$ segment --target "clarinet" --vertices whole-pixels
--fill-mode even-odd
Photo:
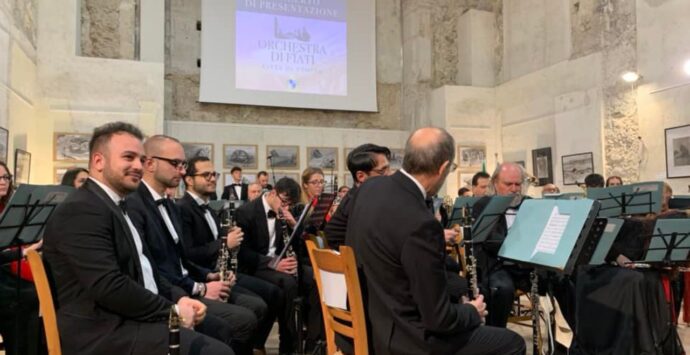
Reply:
[[[168,355],[180,355],[180,319],[179,315],[176,310],[176,306],[174,305],[170,307],[169,318],[169,346]]]
[[[535,270],[531,272],[530,277],[531,284],[530,297],[532,305],[531,313],[533,332],[532,331],[533,350],[533,354],[540,354],[540,347],[541,331],[539,323],[539,305],[538,282],[538,276]]]
[[[281,224],[282,232],[283,244],[288,246],[285,255],[287,257],[295,257],[296,255],[293,248],[291,244],[289,244],[290,240],[290,235],[288,232],[288,228],[286,220],[281,208],[278,217]],[[299,272],[294,274],[298,281]]]
[[[477,273],[477,261],[474,252],[473,244],[470,244],[470,252],[468,253],[466,265],[467,275],[469,286],[469,298],[472,300],[479,296],[479,291]],[[472,237],[472,219],[467,207],[462,207],[463,239],[467,239],[471,241]]]
[[[227,281],[229,277],[228,268],[228,262],[231,256],[231,253],[227,245],[227,235],[229,231],[233,226],[234,223],[232,219],[233,205],[232,202],[228,208],[223,210],[220,226],[221,227],[219,232],[221,241],[221,248],[217,260],[216,267],[220,275],[221,281]]]

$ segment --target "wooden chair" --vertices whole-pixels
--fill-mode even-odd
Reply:
[[[27,258],[30,266],[38,296],[45,330],[46,341],[49,355],[61,355],[61,349],[56,317],[52,294],[42,259],[40,255],[34,250],[27,251]]]
[[[320,296],[325,328],[328,354],[333,354],[337,353],[335,342],[335,332],[354,340],[354,354],[361,355],[368,355],[368,345],[364,306],[363,305],[360,284],[353,250],[347,246],[340,246],[340,254],[330,249],[319,249],[313,241],[307,240],[307,246]],[[326,301],[324,285],[324,278],[343,277],[347,290],[347,304],[349,309],[345,309],[328,305]],[[330,273],[325,275],[321,273]]]

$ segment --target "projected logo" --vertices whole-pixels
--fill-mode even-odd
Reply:
[[[345,0],[324,0],[293,3],[277,0],[245,0],[237,2],[236,13],[236,64],[235,69],[237,89],[291,92],[343,96],[347,95],[347,32]]]

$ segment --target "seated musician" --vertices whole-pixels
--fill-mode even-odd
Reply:
[[[285,237],[291,234],[290,224],[295,225],[294,218],[289,210],[293,202],[298,200],[300,195],[299,185],[293,179],[281,178],[272,189],[253,201],[243,205],[236,212],[238,226],[245,232],[245,241],[240,251],[240,270],[277,286],[283,291],[284,311],[278,316],[279,322],[280,340],[279,349],[280,353],[292,353],[296,350],[298,337],[295,321],[294,299],[301,295],[308,295],[307,307],[313,310],[320,310],[319,302],[310,267],[302,263],[300,272],[298,274],[298,255],[285,257],[274,265],[270,263],[282,251],[285,244]],[[307,339],[307,349],[314,347],[317,340],[322,322],[320,312],[309,312]],[[301,238],[293,240],[292,247],[294,251],[301,249]]]
[[[475,254],[477,258],[478,277],[483,293],[489,295],[488,302],[489,315],[486,324],[501,327],[505,327],[511,311],[516,289],[517,288],[527,291],[530,289],[529,278],[530,269],[525,269],[513,264],[505,264],[496,258],[501,245],[507,234],[508,230],[514,221],[517,210],[523,198],[522,189],[526,176],[524,170],[520,165],[513,163],[502,163],[496,169],[491,178],[490,190],[497,196],[515,196],[513,207],[508,210],[505,217],[499,220],[486,243],[475,247]],[[490,200],[490,195],[476,202],[472,211],[474,220],[478,218]]]
[[[124,199],[127,194],[136,190],[141,181],[144,152],[141,131],[130,124],[115,122],[96,128],[89,144],[89,179],[56,208],[47,225],[44,238],[44,257],[56,289],[57,322],[61,337],[62,352],[66,354],[166,354],[168,347],[168,318],[171,307],[177,304],[184,328],[180,332],[180,354],[233,354],[230,347],[216,340],[191,330],[192,326],[205,318],[206,307],[203,303],[185,296],[185,292],[159,276],[156,266],[143,239],[131,222]]]
[[[525,342],[520,336],[510,330],[480,325],[486,313],[482,294],[474,300],[452,305],[446,290],[447,282],[444,267],[444,244],[442,227],[434,217],[428,198],[436,194],[454,167],[455,146],[454,139],[445,130],[438,128],[423,128],[413,132],[407,142],[402,169],[393,175],[369,179],[358,188],[359,192],[352,198],[346,238],[346,243],[353,248],[360,273],[364,302],[371,335],[367,338],[376,354],[525,354]]]

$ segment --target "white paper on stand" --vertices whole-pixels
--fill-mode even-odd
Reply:
[[[565,214],[560,214],[558,207],[554,206],[549,219],[538,241],[532,254],[532,258],[538,252],[549,254],[555,254],[558,246],[567,226],[570,216]]]

